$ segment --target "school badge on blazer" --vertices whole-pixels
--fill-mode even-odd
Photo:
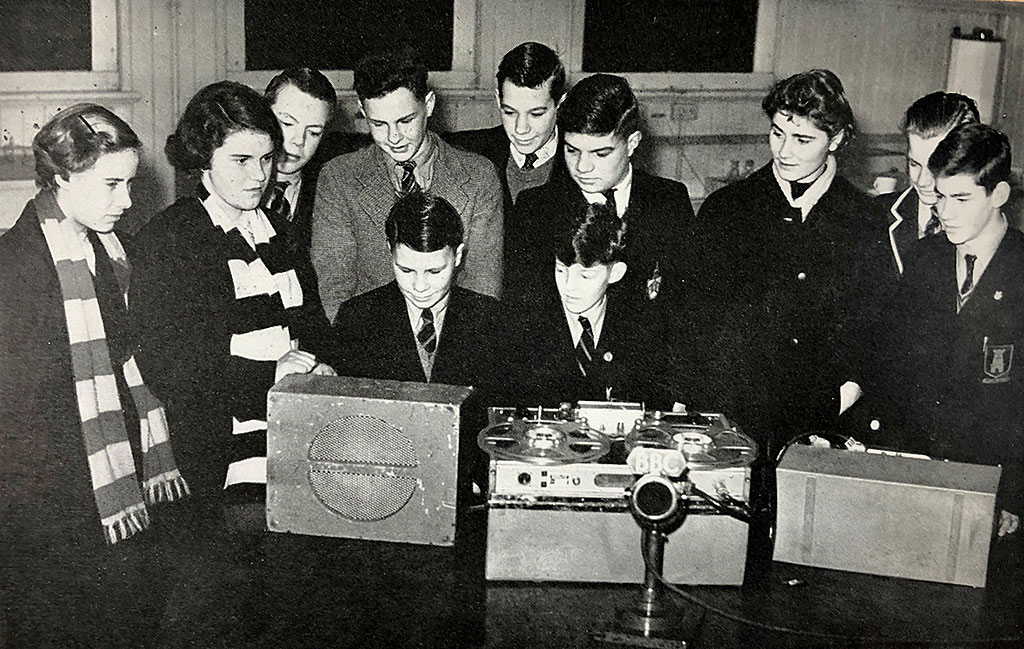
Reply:
[[[1009,382],[1014,350],[1014,345],[989,345],[986,338],[984,346],[984,372],[985,376],[981,381],[986,384],[992,384]]]
[[[660,264],[656,263],[655,267],[650,278],[648,279],[646,284],[647,290],[647,298],[652,301],[656,299],[660,291],[662,280],[660,269]]]

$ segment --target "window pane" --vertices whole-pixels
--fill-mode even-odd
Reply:
[[[91,0],[84,0],[0,0],[0,72],[71,71],[90,71],[92,64]]]
[[[246,70],[274,70],[300,65],[306,65],[325,70],[349,70],[366,53],[408,44],[417,48],[430,70],[451,70],[452,60],[454,1],[392,0],[293,0],[287,3],[269,3],[262,0],[245,0],[245,17]]]
[[[583,70],[587,72],[752,72],[758,4],[757,0],[647,0],[643,2],[623,2],[619,0],[587,0],[585,8],[583,55]]]

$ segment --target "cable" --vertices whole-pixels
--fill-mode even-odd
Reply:
[[[719,512],[746,523],[750,524],[752,515],[750,511],[733,503],[728,503],[714,497],[698,488],[691,481],[690,492],[704,500],[710,504]]]
[[[779,633],[857,645],[910,646],[920,645],[931,646],[951,646],[1014,643],[1016,647],[1024,640],[1024,636],[978,639],[936,640],[931,639],[913,640],[865,636],[852,636],[803,630],[760,622],[728,611],[710,604],[676,585],[665,580],[662,574],[656,574],[657,579],[669,592],[722,618],[755,628]],[[646,570],[650,568],[649,558],[642,552]]]

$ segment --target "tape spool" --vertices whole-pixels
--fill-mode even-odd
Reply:
[[[677,449],[683,454],[690,470],[702,470],[749,466],[757,456],[757,444],[750,438],[737,430],[722,415],[664,415],[657,413],[638,422],[624,440],[627,453],[638,447]]]
[[[581,422],[528,419],[512,419],[485,428],[478,436],[478,446],[495,459],[519,461],[534,464],[553,465],[594,462],[608,453],[612,442],[607,436]]]

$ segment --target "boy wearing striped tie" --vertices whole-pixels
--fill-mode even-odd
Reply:
[[[1000,537],[1016,532],[1024,505],[1022,470],[1024,463],[1024,386],[1019,367],[1024,346],[1024,296],[1020,279],[1024,274],[1024,234],[1009,227],[1003,210],[1010,193],[1011,150],[1005,134],[983,124],[965,124],[953,130],[936,148],[927,164],[935,179],[938,213],[945,235],[921,239],[907,259],[894,314],[895,350],[891,370],[894,386],[903,386],[890,396],[906,415],[906,437],[933,456],[964,462],[1003,465],[997,504],[1002,509],[997,532]]]
[[[621,400],[669,403],[667,386],[672,384],[668,350],[658,341],[651,317],[639,317],[630,298],[608,290],[626,275],[627,265],[623,258],[628,225],[610,207],[602,204],[589,204],[580,208],[581,215],[570,215],[555,233],[552,241],[554,254],[547,271],[549,279],[532,302],[521,306],[510,320],[514,322],[512,348],[507,355],[514,367],[507,397],[516,405],[547,405],[584,400]]]
[[[334,328],[335,336],[334,359],[339,375],[383,379],[479,386],[490,384],[485,369],[494,362],[488,351],[497,337],[493,330],[498,303],[495,299],[455,285],[458,270],[463,260],[465,248],[462,220],[455,208],[443,198],[428,192],[412,192],[398,200],[390,211],[385,226],[394,278],[390,283],[344,302],[338,310]]]

